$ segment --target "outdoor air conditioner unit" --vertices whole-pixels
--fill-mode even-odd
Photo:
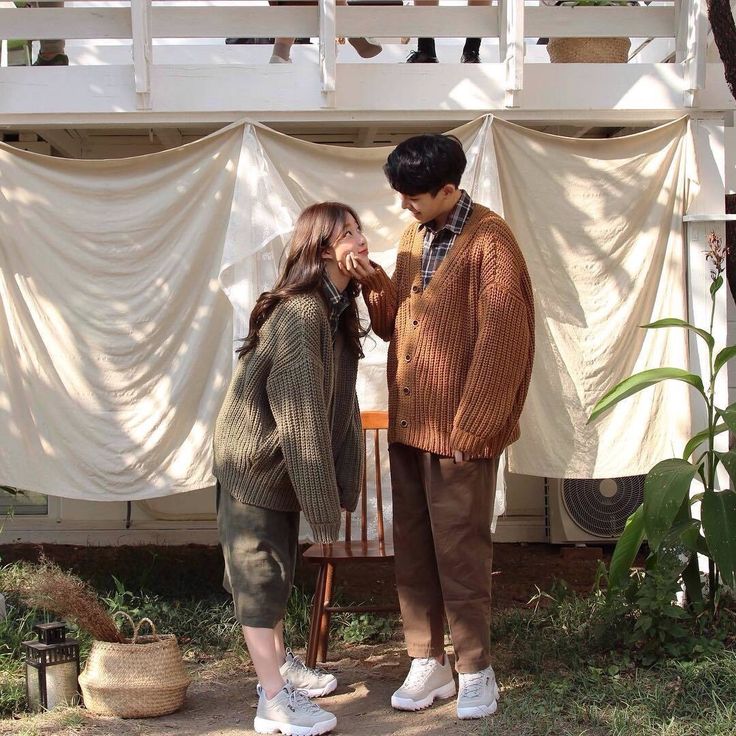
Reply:
[[[627,518],[643,502],[644,475],[602,479],[546,479],[548,538],[552,544],[578,543],[598,543],[615,542],[623,531]]]

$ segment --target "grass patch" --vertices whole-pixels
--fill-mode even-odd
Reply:
[[[508,677],[501,676],[503,694],[499,711],[492,721],[479,727],[481,736],[503,733],[516,736],[663,736],[732,736],[736,731],[736,653],[726,651],[696,662],[666,662],[651,668],[635,668],[611,675],[592,665],[574,670],[551,666],[547,671],[531,675],[516,670]]]
[[[662,657],[652,666],[637,665],[636,652],[621,645],[623,621],[611,621],[612,611],[601,594],[581,598],[565,591],[563,586],[552,596],[545,596],[548,605],[532,610],[509,610],[494,617],[494,665],[502,686],[502,697],[498,714],[490,723],[479,725],[479,736],[503,733],[512,736],[730,736],[736,735],[736,652],[733,647],[736,628],[731,611],[723,611],[717,625],[718,639],[710,652],[692,660]],[[700,637],[699,622],[695,622],[692,637]]]

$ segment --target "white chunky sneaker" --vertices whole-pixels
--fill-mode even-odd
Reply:
[[[402,686],[392,695],[391,702],[392,707],[399,710],[415,711],[430,707],[436,698],[442,699],[452,697],[456,691],[455,683],[449,661],[445,655],[444,664],[440,664],[433,658],[416,658],[412,660],[409,672]]]
[[[301,690],[310,698],[322,697],[332,693],[337,687],[337,681],[335,676],[322,670],[309,668],[299,657],[295,656],[291,650],[286,648],[286,660],[280,669],[282,676],[291,683],[294,688]]]
[[[261,734],[283,734],[287,736],[317,736],[328,732],[335,728],[337,720],[334,715],[322,709],[311,701],[302,691],[294,688],[288,681],[279,693],[271,699],[267,699],[263,689],[259,687],[259,698],[256,716],[254,720],[254,730]]]
[[[493,669],[489,666],[479,672],[470,674],[459,673],[459,693],[457,701],[457,716],[461,719],[469,719],[480,718],[496,713],[499,694]]]

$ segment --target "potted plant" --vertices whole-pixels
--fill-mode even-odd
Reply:
[[[631,43],[629,38],[623,37],[567,37],[565,38],[552,38],[547,41],[547,50],[552,63],[627,63]],[[542,0],[545,5],[569,7],[582,6],[603,6],[638,5],[637,0]]]

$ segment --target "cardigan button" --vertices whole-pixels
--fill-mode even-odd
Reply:
[[[400,425],[403,429],[404,428],[408,427],[408,423],[409,424],[407,420],[402,420],[400,421]]]
[[[406,362],[410,362],[412,358],[413,357],[409,354],[406,354],[405,356],[405,360]]]
[[[416,319],[412,321],[412,325],[415,327],[417,327],[419,323]]]
[[[409,396],[411,393],[411,389],[408,387],[404,387],[403,390],[403,394],[407,396]]]
[[[419,286],[418,285],[414,285],[413,287],[412,285],[411,291],[414,293],[419,293],[421,290]]]

